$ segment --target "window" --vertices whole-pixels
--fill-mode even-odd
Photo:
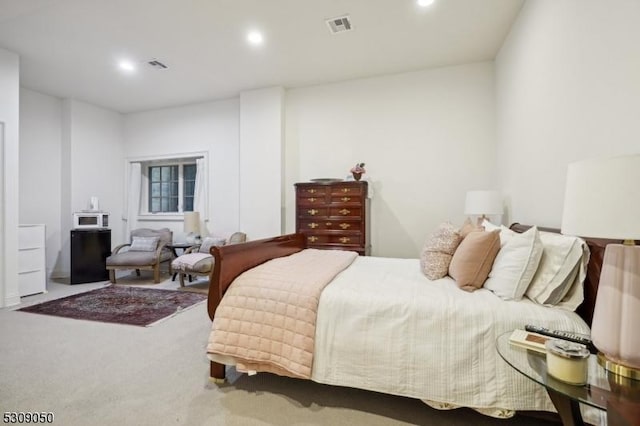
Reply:
[[[184,166],[184,179],[183,183],[184,203],[184,211],[194,211],[194,197],[197,165],[193,164],[188,164]]]
[[[194,161],[183,161],[185,162],[147,163],[146,171],[148,179],[148,213],[180,213],[186,211],[193,211],[194,201],[194,194],[196,174],[196,165]]]

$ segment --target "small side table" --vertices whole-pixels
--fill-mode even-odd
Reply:
[[[609,372],[599,365],[595,355],[590,356],[588,362],[588,383],[583,386],[572,385],[562,382],[547,374],[546,356],[544,354],[514,346],[509,343],[510,331],[499,336],[496,341],[496,347],[499,354],[507,363],[521,374],[545,387],[565,426],[581,426],[585,424],[581,416],[579,404],[583,403],[607,412],[608,426],[640,426],[640,382],[618,376]]]
[[[167,247],[171,250],[173,254],[177,259],[178,255],[177,250],[182,250],[181,254],[184,254],[184,250],[185,251],[194,245],[195,244],[185,243],[171,243],[173,244],[168,244]],[[177,277],[177,272],[173,271],[170,265],[170,273],[172,273],[172,281],[175,281],[176,275]],[[189,280],[191,283],[191,276],[189,276]]]

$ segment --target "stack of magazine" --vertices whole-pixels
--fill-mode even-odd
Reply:
[[[552,338],[550,337],[520,329],[515,329],[512,333],[509,339],[510,344],[535,351],[542,353],[546,353],[545,342]]]

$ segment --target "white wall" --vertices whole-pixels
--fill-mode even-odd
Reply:
[[[565,0],[561,1],[527,0],[496,60],[498,161],[503,189],[509,194],[512,212],[507,220],[559,227],[561,220],[566,168],[569,163],[580,159],[640,152],[640,26],[638,22],[640,3],[636,0],[616,0],[603,2],[595,0]]]
[[[56,264],[62,243],[61,222],[61,148],[62,126],[62,100],[24,88],[20,88],[20,173],[19,186],[20,190],[19,221],[24,224],[43,223],[46,227],[46,260],[47,276],[50,276]]]
[[[85,103],[73,100],[64,100],[63,105],[61,167],[62,192],[61,197],[61,222],[62,244],[57,268],[64,275],[69,275],[70,233],[73,212],[87,209],[90,197],[95,196],[99,197],[101,210],[111,213],[112,247],[121,242],[122,222],[113,219],[122,217],[123,204],[124,170],[123,128],[122,115],[118,113]]]
[[[367,175],[375,193],[372,201],[372,255],[395,257],[417,257],[426,237],[441,222],[450,220],[459,225],[464,218],[463,211],[466,191],[472,189],[489,189],[495,187],[495,132],[493,63],[485,62],[288,90],[286,97],[286,230],[291,233],[295,228],[294,183],[314,178],[344,178],[356,162],[366,162]]]
[[[282,217],[283,201],[282,197],[283,175],[283,118],[284,90],[280,87],[241,92],[240,97],[240,226],[250,239],[260,239],[282,234],[283,228]]]
[[[19,57],[15,54],[0,47],[0,174],[0,307],[18,304],[20,300],[18,284],[18,271],[17,267],[18,259],[19,189],[18,185],[19,175]]]
[[[179,155],[184,153],[207,152],[209,161],[208,167],[209,183],[209,214],[207,226],[209,232],[213,234],[227,235],[239,229],[239,103],[236,99],[195,104],[186,106],[128,114],[124,117],[124,134],[125,142],[123,159],[138,159],[156,156]],[[167,227],[174,231],[174,237],[183,231],[183,221],[154,221],[140,223],[140,225],[156,228]],[[118,220],[119,216],[113,219]]]

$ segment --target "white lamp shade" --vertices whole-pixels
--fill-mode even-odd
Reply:
[[[503,214],[503,208],[502,197],[500,193],[494,190],[473,190],[466,193],[465,209],[464,213],[467,215],[499,215]]]
[[[199,212],[196,211],[192,212],[184,212],[184,232],[189,233],[199,234],[200,230],[200,217]]]
[[[626,240],[640,239],[640,154],[618,157],[588,160],[571,163],[568,168],[561,233],[586,237]],[[591,334],[595,346],[604,354],[605,368],[627,377],[640,377],[640,336],[637,331],[640,324],[640,247],[609,244],[605,250],[593,318]]]
[[[568,167],[562,224],[562,233],[586,237],[617,239],[640,239],[640,154],[610,158],[589,160],[572,163]]]

